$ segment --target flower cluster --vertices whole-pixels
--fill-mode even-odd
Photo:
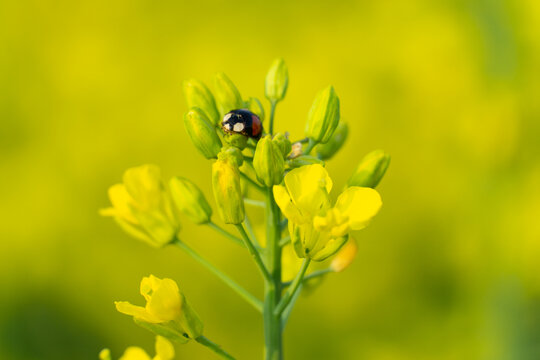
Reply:
[[[256,309],[263,313],[266,359],[283,359],[281,338],[284,326],[300,292],[309,279],[320,278],[330,272],[341,272],[353,262],[358,248],[350,233],[366,227],[382,207],[381,195],[375,189],[387,170],[391,158],[384,151],[376,150],[362,158],[341,192],[334,202],[331,191],[334,186],[325,164],[337,155],[349,136],[349,125],[342,118],[339,98],[334,87],[328,86],[318,92],[308,112],[303,137],[291,142],[289,133],[274,133],[274,119],[277,105],[284,100],[289,84],[288,70],[283,59],[278,59],[271,66],[266,76],[264,92],[269,104],[269,112],[256,97],[243,97],[232,81],[223,72],[214,76],[213,92],[201,81],[194,79],[185,81],[183,86],[188,108],[183,119],[187,135],[197,151],[211,162],[213,195],[217,214],[223,224],[234,225],[240,236],[235,235],[212,220],[213,210],[200,188],[187,178],[177,176],[164,183],[159,168],[153,164],[127,169],[122,182],[108,189],[112,206],[101,211],[102,215],[111,216],[130,235],[158,248],[171,244],[179,247],[216,275]],[[140,292],[146,301],[145,306],[137,306],[127,302],[116,302],[117,311],[132,316],[136,323],[157,335],[155,360],[171,360],[175,352],[168,340],[183,344],[193,339],[225,359],[234,359],[218,346],[203,336],[203,323],[187,301],[175,281],[150,275],[141,280]],[[183,216],[198,225],[205,225],[238,244],[251,255],[265,282],[265,293],[261,300],[243,288],[196,252],[181,237],[180,220]],[[266,239],[259,241],[250,223],[246,204],[264,208],[266,220]],[[284,281],[284,274],[291,263],[286,257],[286,248],[292,248],[291,252],[303,264],[291,281]],[[151,359],[141,348],[128,348],[121,360]],[[312,261],[321,262],[335,256],[326,268],[310,272],[308,268]],[[101,355],[102,360],[110,360],[110,353],[105,350]]]

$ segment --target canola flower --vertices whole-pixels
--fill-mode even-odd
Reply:
[[[269,112],[255,96],[244,97],[230,78],[222,72],[215,76],[213,91],[199,80],[189,79],[183,85],[188,108],[184,117],[185,130],[196,151],[209,163],[216,212],[212,207],[197,184],[184,176],[176,176],[165,182],[161,178],[161,170],[155,165],[144,165],[128,169],[124,174],[122,182],[109,188],[111,207],[101,210],[101,214],[112,218],[130,235],[156,248],[163,248],[167,245],[178,247],[215,275],[261,314],[264,332],[264,359],[280,360],[284,359],[283,332],[298,297],[305,288],[312,294],[328,274],[342,272],[351,266],[358,253],[357,239],[353,239],[351,233],[365,228],[379,212],[383,203],[376,189],[385,174],[390,162],[390,156],[382,150],[374,150],[361,159],[346,184],[340,184],[341,192],[335,195],[334,184],[325,166],[337,155],[351,136],[348,125],[341,117],[340,100],[334,87],[327,86],[317,93],[310,109],[306,109],[305,137],[294,141],[290,133],[274,133],[274,123],[278,104],[285,100],[289,84],[289,71],[283,59],[278,59],[272,63],[264,81],[264,94],[269,103]],[[153,360],[168,360],[174,358],[174,349],[169,341],[181,344],[193,341],[205,347],[221,358],[234,359],[231,355],[203,335],[203,323],[174,280],[150,275],[142,279],[139,290],[145,301],[145,305],[135,305],[125,301],[115,302],[118,311],[132,317],[135,323],[156,335],[156,354]],[[209,226],[218,234],[239,245],[238,256],[251,256],[264,284],[264,293],[256,295],[245,289],[193,249],[182,235],[180,223],[183,217],[200,226]],[[253,206],[264,208],[266,239],[259,239],[251,225],[250,210]],[[152,358],[139,347],[129,347],[120,360],[146,360]],[[110,351],[104,350],[100,355],[101,360],[111,360]],[[197,239],[201,248],[205,246],[204,239]],[[212,219],[214,212],[216,219],[225,225],[219,225]]]

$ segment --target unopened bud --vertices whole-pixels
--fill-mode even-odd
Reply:
[[[356,256],[358,249],[356,242],[356,240],[349,236],[349,241],[345,244],[337,254],[332,261],[330,265],[331,270],[335,272],[340,272],[346,269],[354,260]]]
[[[184,124],[188,134],[192,142],[195,146],[207,159],[216,158],[220,150],[222,145],[218,135],[217,134],[215,128],[202,110],[198,108],[193,108],[184,116]]]
[[[265,82],[265,96],[272,102],[277,102],[282,100],[285,96],[287,90],[288,84],[288,70],[284,60],[280,58],[275,60],[271,66],[267,74]]]
[[[170,181],[169,185],[172,198],[179,211],[188,217],[192,221],[197,224],[205,224],[211,221],[212,210],[201,190],[192,182],[187,179],[179,177],[173,177]]]
[[[242,152],[239,148],[232,146],[225,146],[227,147],[223,147],[221,151],[218,155],[218,159],[223,160],[229,161],[235,165],[239,167],[242,166],[243,162],[243,156]]]
[[[258,116],[261,122],[264,121],[265,115],[264,107],[263,107],[261,103],[258,99],[254,97],[250,97],[246,104],[247,105],[247,109]]]
[[[233,133],[225,133],[224,137],[224,141],[229,145],[233,147],[235,147],[241,150],[245,149],[247,146],[249,138],[246,136],[241,134]]]
[[[185,97],[189,108],[197,107],[203,111],[213,125],[218,124],[220,118],[214,97],[208,88],[200,81],[195,79],[185,80],[183,85]]]
[[[219,159],[212,165],[212,180],[213,190],[218,211],[223,221],[228,224],[239,224],[244,221],[245,215],[243,196],[241,189],[239,167],[229,161]]]
[[[338,124],[340,117],[340,103],[333,87],[330,86],[320,92],[319,92],[309,112],[305,132],[306,136],[318,143],[325,143],[329,141]]]
[[[292,149],[292,145],[290,140],[289,140],[287,136],[282,133],[278,133],[273,137],[272,142],[278,146],[284,158],[290,153]]]
[[[282,151],[278,145],[272,141],[271,136],[267,135],[260,140],[257,144],[256,150],[254,155],[253,164],[258,180],[268,187],[275,185],[280,184],[284,175],[284,157]]]
[[[354,186],[374,188],[376,187],[384,175],[390,163],[390,156],[382,150],[375,150],[366,155],[361,161],[353,175],[352,175],[348,181],[348,186]]]
[[[333,157],[340,149],[345,142],[348,134],[348,125],[344,122],[339,122],[337,127],[329,141],[325,144],[321,144],[316,147],[316,151],[318,155],[318,157],[324,160],[327,160]]]
[[[218,107],[221,114],[223,115],[231,111],[243,108],[243,102],[240,93],[232,81],[223,73],[217,73],[214,79],[216,98]]]

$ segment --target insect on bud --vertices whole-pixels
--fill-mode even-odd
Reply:
[[[282,151],[278,145],[272,141],[271,136],[268,135],[259,140],[254,156],[253,164],[257,177],[261,183],[268,187],[275,185],[280,184],[284,175],[284,157]]]
[[[275,60],[272,64],[267,74],[265,81],[265,94],[266,98],[273,102],[278,102],[282,100],[285,96],[287,90],[288,84],[288,70],[284,60],[280,58]]]
[[[201,190],[192,182],[187,179],[179,177],[173,177],[170,181],[169,185],[171,194],[173,201],[180,212],[187,216],[190,220],[197,224],[205,224],[211,221],[210,220],[212,215],[212,210]]]
[[[208,118],[202,110],[198,108],[192,108],[184,117],[184,125],[191,140],[194,145],[203,155],[206,159],[216,158],[220,150],[222,145],[218,135],[217,134],[215,128],[210,122]]]
[[[340,119],[340,103],[333,87],[330,86],[320,92],[319,92],[309,112],[305,132],[306,136],[318,143],[325,143],[329,141],[337,126]]]
[[[348,186],[354,186],[375,188],[383,177],[390,163],[390,156],[382,150],[375,150],[366,155],[360,162],[356,170],[348,181]]]
[[[345,122],[340,121],[337,127],[329,141],[325,144],[320,144],[316,147],[316,151],[319,158],[323,160],[327,160],[331,158],[338,152],[345,142],[347,138],[348,132],[348,126]]]
[[[292,149],[292,145],[290,141],[287,136],[282,133],[278,133],[273,137],[272,142],[278,146],[284,158],[286,158],[289,153],[290,153]]]
[[[239,224],[244,221],[245,215],[243,196],[241,189],[240,176],[238,166],[230,161],[218,159],[212,166],[212,182],[214,195],[218,211],[223,221],[227,224]]]
[[[196,107],[202,110],[213,125],[217,125],[220,119],[214,97],[208,88],[200,81],[195,79],[191,79],[184,81],[183,86],[184,92],[188,106],[188,108],[192,108]]]
[[[232,110],[241,109],[243,106],[243,102],[240,93],[232,81],[223,73],[217,73],[214,79],[216,98],[218,107],[221,114],[223,115],[227,113]]]

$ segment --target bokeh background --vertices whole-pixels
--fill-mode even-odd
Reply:
[[[540,359],[540,4],[537,0],[379,1],[66,1],[0,1],[0,358],[15,360],[54,359],[96,359],[100,348],[109,347],[117,358],[128,345],[139,345],[153,353],[153,336],[113,309],[113,300],[143,301],[137,292],[140,279],[149,273],[177,280],[205,322],[206,334],[241,359],[258,359],[262,353],[262,333],[259,315],[193,260],[175,248],[153,249],[128,237],[109,219],[98,217],[98,209],[108,205],[107,187],[119,181],[125,168],[145,163],[160,164],[166,177],[184,174],[199,183],[211,200],[210,164],[191,147],[181,121],[186,108],[181,89],[182,81],[193,76],[211,84],[213,73],[226,71],[245,96],[263,97],[264,75],[273,59],[280,56],[288,62],[290,77],[289,93],[277,112],[277,129],[300,139],[308,110],[318,89],[334,84],[351,128],[349,142],[328,168],[340,189],[363,154],[380,147],[393,155],[391,167],[379,188],[385,204],[372,226],[358,235],[359,253],[354,265],[342,274],[330,276],[307,296],[300,298],[284,337],[287,359]],[[184,219],[184,239],[255,293],[260,291],[258,276],[248,256],[206,228],[198,228]],[[213,355],[194,343],[176,348],[180,359],[212,359]]]

